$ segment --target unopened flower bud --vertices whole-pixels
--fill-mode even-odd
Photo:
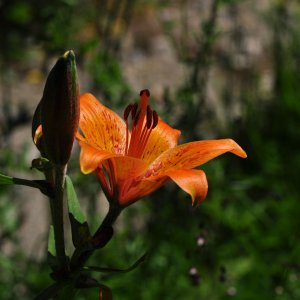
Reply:
[[[69,160],[76,131],[77,131],[79,119],[79,91],[74,51],[67,51],[63,56],[59,58],[55,65],[50,72],[46,82],[42,98],[34,117],[33,124],[33,138],[42,155],[46,156],[52,163],[60,165],[65,165]],[[41,128],[38,125],[40,119]]]

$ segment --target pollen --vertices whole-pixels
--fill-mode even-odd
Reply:
[[[126,155],[138,158],[142,158],[148,141],[152,131],[158,124],[158,116],[157,112],[152,110],[148,104],[149,102],[150,92],[146,89],[140,92],[140,103],[130,104],[125,108],[124,113],[124,119],[126,123],[126,144],[125,155]],[[130,123],[130,116],[131,118],[131,132],[129,127]]]

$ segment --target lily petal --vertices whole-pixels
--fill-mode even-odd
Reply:
[[[143,174],[147,168],[147,165],[143,160],[128,156],[116,156],[111,159],[113,163],[114,172],[114,176],[117,183],[121,183],[125,181],[128,181],[129,178],[135,178]]]
[[[145,148],[143,158],[144,161],[149,164],[162,153],[167,150],[175,147],[178,143],[178,139],[181,133],[180,131],[171,127],[166,123],[159,119],[157,126],[153,129],[150,136]]]
[[[117,155],[108,151],[99,149],[83,141],[80,141],[79,143],[81,147],[80,160],[80,165],[81,171],[85,174],[91,173],[93,171],[104,161]]]
[[[205,171],[192,169],[190,170],[177,170],[169,172],[168,175],[180,188],[192,196],[192,205],[194,206],[203,202],[206,197],[208,189],[208,184],[206,176],[204,172]]]
[[[111,198],[117,197],[116,201],[125,206],[142,197],[148,194],[152,191],[156,189],[157,181],[161,182],[160,179],[144,186],[141,179],[146,170],[148,166],[143,160],[128,156],[117,156],[103,161],[103,165],[109,175],[110,181]]]
[[[128,181],[123,183],[122,187],[122,191],[119,196],[119,203],[124,206],[126,206],[136,201],[141,198],[145,197],[159,188],[170,179],[169,178],[168,176],[162,176],[152,180],[145,179],[139,180],[134,180]]]
[[[126,130],[126,126],[124,121],[114,112],[100,103],[92,94],[87,93],[80,96],[80,128],[84,136],[87,143],[99,149],[105,150],[112,153],[117,154],[124,154],[125,144]]]
[[[218,140],[208,140],[192,142],[180,145],[174,148],[168,150],[162,153],[150,166],[148,172],[148,176],[154,176],[163,175],[172,170],[191,169],[201,165],[214,158],[227,152],[230,152],[234,154],[243,158],[247,157],[245,152],[236,142],[231,139],[222,139]]]

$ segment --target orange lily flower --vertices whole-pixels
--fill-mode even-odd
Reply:
[[[191,196],[193,205],[201,203],[207,195],[208,185],[205,173],[201,170],[193,169],[222,154],[229,152],[244,158],[247,156],[243,149],[231,139],[209,140],[197,141],[178,145],[179,130],[174,129],[160,119],[155,111],[152,111],[148,103],[150,94],[148,90],[142,90],[140,94],[140,104],[128,105],[124,112],[124,119],[120,118],[116,113],[103,105],[91,94],[83,94],[80,98],[80,126],[81,133],[76,134],[81,147],[80,162],[82,172],[86,174],[95,171],[104,192],[110,202],[114,202],[123,207],[132,203],[156,190],[171,179],[182,189]]]

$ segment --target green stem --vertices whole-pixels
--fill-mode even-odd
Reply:
[[[55,165],[55,175],[54,184],[55,194],[54,198],[50,198],[50,204],[52,219],[54,230],[55,245],[57,258],[60,265],[63,273],[68,273],[68,267],[67,258],[65,252],[64,230],[63,217],[63,202],[64,186],[66,171],[67,166],[61,166]]]
[[[37,182],[30,180],[19,178],[13,177],[12,180],[13,180],[13,184],[26,186],[35,188],[40,189],[41,187]]]
[[[122,208],[121,207],[110,204],[108,213],[107,214],[99,227],[93,236],[92,238],[93,242],[101,240],[101,238],[106,238],[106,231],[113,227],[112,226],[120,214],[122,210]],[[71,267],[76,270],[81,269],[84,265],[86,262],[94,252],[96,249],[104,247],[111,237],[112,236],[107,236],[108,240],[101,241],[105,243],[103,245],[90,250],[84,251],[84,249],[80,248],[75,249],[71,261]]]
[[[93,237],[95,237],[94,238],[100,234],[101,234],[104,229],[104,228],[111,227],[114,223],[120,214],[122,210],[123,209],[118,206],[115,206],[111,204],[110,204],[108,213],[107,214],[102,222],[100,226],[95,233]]]
[[[26,186],[39,189],[41,192],[49,197],[53,194],[53,189],[51,185],[49,185],[49,181],[47,182],[43,180],[30,180],[19,178],[14,177],[10,177],[11,179],[12,184]]]

